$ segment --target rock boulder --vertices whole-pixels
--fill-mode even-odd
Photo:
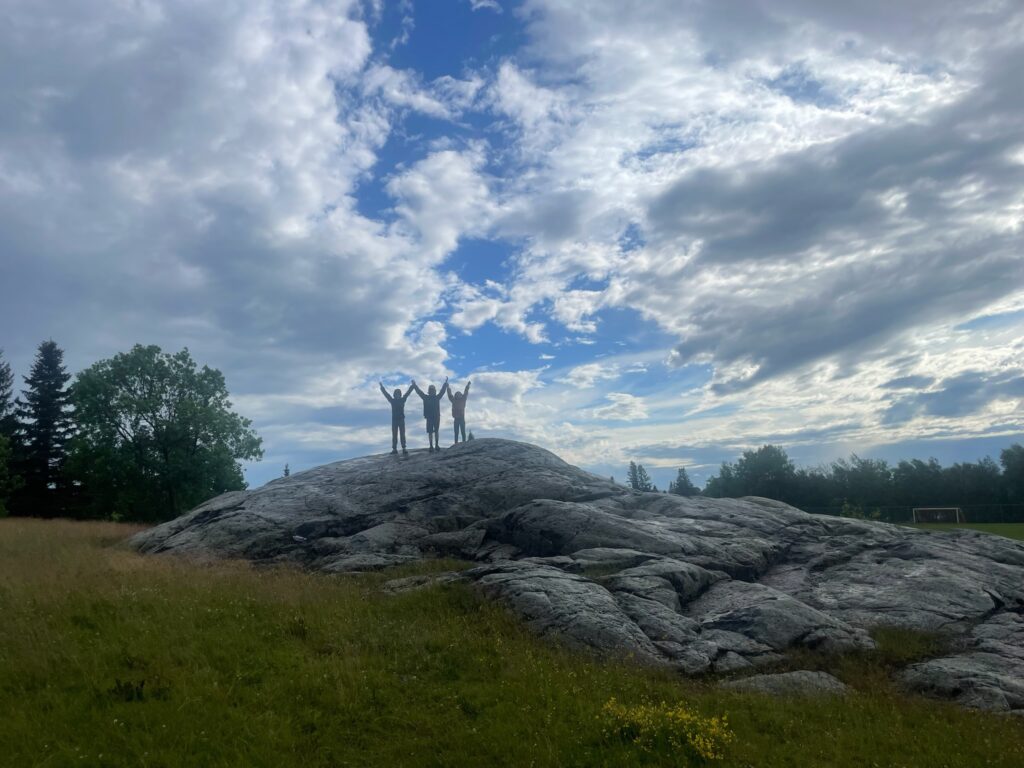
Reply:
[[[750,669],[779,660],[786,649],[802,646],[837,652],[872,647],[869,628],[888,625],[943,632],[961,640],[957,654],[914,666],[902,674],[906,685],[975,706],[1011,711],[1024,708],[1024,545],[1008,539],[966,531],[938,533],[885,524],[811,515],[767,498],[711,499],[635,492],[569,465],[547,450],[517,442],[482,438],[434,454],[414,450],[408,458],[382,455],[337,462],[273,481],[256,490],[223,494],[181,517],[135,536],[134,545],[144,553],[166,552],[292,563],[331,572],[377,569],[425,557],[454,556],[478,563],[460,577],[520,614],[534,630],[583,647],[676,667],[689,674]]]

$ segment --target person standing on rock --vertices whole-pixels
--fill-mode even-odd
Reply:
[[[440,450],[439,438],[440,402],[448,390],[448,381],[447,376],[440,392],[436,391],[434,385],[430,385],[427,394],[423,392],[413,379],[412,387],[423,400],[423,412],[426,423],[429,445],[429,451]]]
[[[403,394],[399,388],[395,389],[393,395],[388,393],[380,381],[380,390],[391,405],[392,413],[392,455],[397,455],[398,440],[400,435],[403,456],[408,454],[406,447],[405,416],[404,409],[406,401],[413,389],[413,385]]]
[[[471,383],[471,381],[467,383],[463,392],[456,391],[453,397],[450,386],[448,392],[448,397],[452,404],[452,414],[454,425],[454,444],[459,443],[459,435],[461,429],[462,441],[466,442],[465,413],[465,409]]]

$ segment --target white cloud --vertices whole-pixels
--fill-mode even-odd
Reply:
[[[472,376],[473,386],[472,391],[475,398],[503,401],[518,405],[522,403],[523,397],[528,393],[544,386],[540,379],[540,370],[532,371],[483,371]]]
[[[587,388],[592,388],[599,382],[618,378],[620,374],[619,364],[594,362],[577,366],[573,368],[559,381],[574,387]]]
[[[502,6],[495,0],[469,0],[473,11],[476,11],[485,9],[493,11],[497,13],[502,13]]]
[[[480,171],[484,158],[483,146],[478,145],[465,151],[446,150],[434,152],[388,183],[387,190],[399,201],[395,209],[403,221],[418,239],[421,251],[432,262],[438,262],[454,249],[463,233],[482,233],[492,212],[487,183]]]
[[[634,421],[644,420],[648,418],[648,412],[643,398],[626,393],[610,392],[605,397],[609,404],[593,410],[593,417],[597,419],[609,420]]]
[[[451,117],[451,113],[446,105],[432,95],[426,92],[418,82],[415,73],[396,70],[386,65],[379,64],[370,67],[365,74],[363,80],[363,91],[369,95],[379,94],[391,104],[401,107],[407,107],[431,116],[444,119]]]
[[[674,462],[682,450],[730,449],[765,439],[800,445],[830,439],[851,446],[1022,431],[1015,376],[1022,353],[1018,281],[1024,214],[1019,92],[1024,16],[1017,4],[751,2],[738,16],[730,3],[651,1],[641,12],[621,2],[528,0],[501,21],[525,26],[526,46],[494,57],[484,45],[455,72],[427,75],[387,52],[430,29],[402,5],[397,38],[372,42],[384,7],[339,0],[238,0],[202,5],[41,1],[5,11],[0,46],[0,227],[5,239],[0,321],[32,340],[53,336],[67,348],[73,369],[141,340],[181,348],[226,371],[236,397],[272,442],[355,450],[379,442],[377,382],[454,375],[448,350],[486,323],[559,348],[565,367],[477,372],[471,414],[480,431],[534,439],[581,463]],[[501,239],[512,251],[499,278],[465,280],[451,254],[470,238]],[[644,395],[598,392],[644,370]],[[21,369],[32,352],[27,341],[12,358]],[[472,10],[501,10],[497,2],[471,0]],[[950,415],[958,392],[969,407]],[[633,323],[622,332],[609,309]],[[930,384],[887,389],[891,380]],[[632,353],[608,359],[613,343]]]

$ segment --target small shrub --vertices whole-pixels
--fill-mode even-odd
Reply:
[[[860,520],[876,521],[881,520],[881,510],[878,508],[866,508],[860,505],[853,504],[845,500],[840,513],[841,517]]]
[[[644,750],[651,751],[659,748],[685,752],[702,760],[718,760],[723,758],[726,746],[733,740],[734,734],[729,728],[726,716],[705,717],[683,704],[649,703],[627,706],[611,698],[602,709],[602,715],[606,725],[605,734],[608,738],[616,738],[635,743]]]

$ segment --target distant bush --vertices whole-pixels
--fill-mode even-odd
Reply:
[[[613,697],[604,705],[602,712],[606,725],[605,735],[609,738],[616,738],[631,742],[648,751],[667,748],[673,751],[681,751],[702,760],[718,760],[724,757],[726,747],[735,737],[729,728],[726,716],[708,717],[701,715],[683,704],[647,703],[629,706],[620,703]]]

